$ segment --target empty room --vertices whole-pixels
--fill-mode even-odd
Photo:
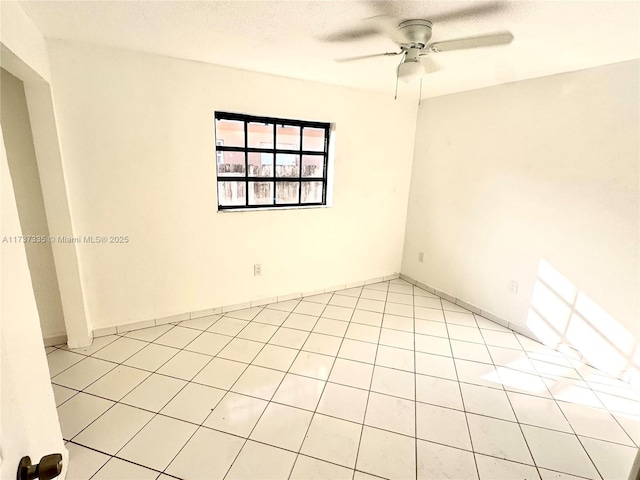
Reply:
[[[4,0],[0,2],[0,119],[2,138],[2,270],[0,478],[23,480],[320,479],[539,479],[638,480],[640,472],[640,3],[628,1],[393,1],[357,0],[63,1]]]

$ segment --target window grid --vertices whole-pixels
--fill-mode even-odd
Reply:
[[[293,206],[321,206],[326,205],[328,170],[328,151],[330,127],[329,123],[306,121],[269,117],[264,117],[225,112],[215,112],[215,120],[243,121],[244,147],[219,145],[224,142],[216,141],[216,159],[221,152],[240,152],[244,154],[244,177],[221,174],[216,167],[217,177],[217,182],[235,182],[244,183],[245,191],[245,205],[220,205],[220,189],[218,184],[218,210],[289,208]],[[249,147],[249,123],[273,124],[273,148]],[[249,153],[269,153],[273,155],[272,176],[249,176]],[[249,205],[249,182],[273,182],[273,203]],[[300,127],[299,149],[283,149],[277,147],[277,134],[278,126],[287,126]],[[277,154],[290,154],[299,155],[298,177],[277,177]],[[324,133],[324,141],[323,150],[304,150],[304,128],[322,129]],[[285,203],[276,203],[277,191],[277,183],[298,182],[297,202]],[[303,155],[309,155],[318,157],[322,156],[322,176],[308,177],[303,177]],[[322,182],[322,200],[318,202],[302,202],[302,185],[308,182]]]

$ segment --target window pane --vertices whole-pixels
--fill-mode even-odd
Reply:
[[[303,130],[303,150],[310,151],[324,151],[325,141],[325,129],[313,128],[305,127]]]
[[[273,177],[273,153],[263,153],[251,152],[248,154],[249,166],[249,170],[248,177],[264,176]]]
[[[277,136],[277,148],[280,148],[294,150],[300,150],[300,127],[294,126],[282,125],[278,125],[276,130]]]
[[[298,203],[299,182],[276,182],[276,203],[279,204],[294,203]]]
[[[302,182],[301,199],[301,203],[321,203],[323,195],[323,182]]]
[[[219,205],[224,206],[235,206],[246,205],[245,198],[246,200],[245,183],[243,182],[223,181],[218,183],[218,197]]]
[[[273,205],[274,201],[273,192],[273,182],[249,182],[249,205]]]
[[[245,146],[244,131],[244,121],[216,120],[216,141],[217,145],[244,147]]]
[[[244,176],[245,172],[245,155],[243,152],[217,151],[217,168],[218,176]]]
[[[299,170],[300,156],[293,154],[282,154],[278,153],[280,154],[276,154],[276,177],[299,177]]]
[[[323,177],[324,169],[324,157],[321,155],[302,155],[302,177]]]
[[[254,148],[273,148],[274,130],[274,125],[272,124],[249,122],[248,125],[248,146]]]

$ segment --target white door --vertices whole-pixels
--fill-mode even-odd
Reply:
[[[57,478],[64,479],[68,462],[68,454],[63,441],[52,389],[37,309],[24,246],[20,238],[21,232],[14,192],[9,171],[4,141],[0,132],[1,146],[1,229],[0,233],[1,259],[0,392],[0,478],[10,480],[15,479],[20,458],[28,455],[35,464],[42,456],[53,453],[63,453],[63,473]]]

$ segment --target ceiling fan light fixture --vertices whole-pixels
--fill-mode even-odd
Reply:
[[[400,80],[406,83],[410,83],[414,82],[418,80],[424,75],[425,71],[425,66],[416,61],[405,61],[398,66],[397,75]]]

